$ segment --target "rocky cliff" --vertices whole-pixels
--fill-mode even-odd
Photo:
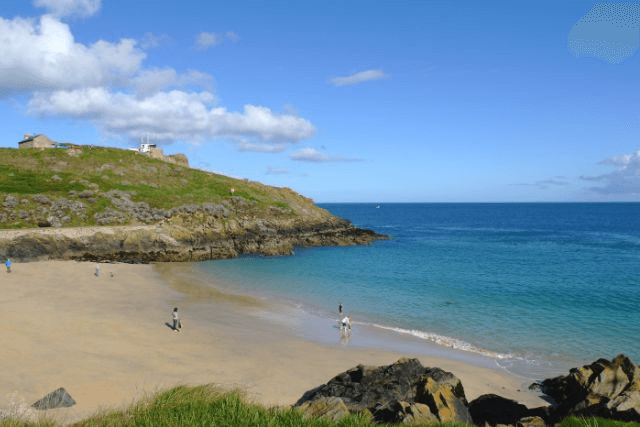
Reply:
[[[191,206],[174,209],[163,220],[151,225],[77,227],[63,228],[47,227],[38,229],[0,230],[0,259],[10,258],[16,261],[32,261],[54,259],[63,260],[110,261],[141,263],[160,261],[193,261],[230,258],[245,254],[274,255],[291,255],[295,246],[335,246],[368,244],[375,240],[388,238],[372,231],[354,227],[350,222],[333,216],[318,208],[303,215],[293,215],[285,209],[273,207],[269,215],[252,215],[249,206],[237,207],[242,202],[237,202],[235,211],[225,205]]]
[[[0,259],[9,258],[19,261],[58,259],[135,262],[170,261],[192,261],[235,257],[244,254],[276,255],[291,254],[295,246],[316,246],[366,244],[385,237],[368,230],[362,230],[320,208],[309,199],[287,188],[273,187],[244,179],[237,179],[188,167],[183,164],[141,155],[132,151],[90,146],[74,146],[68,149],[24,150],[0,149]]]

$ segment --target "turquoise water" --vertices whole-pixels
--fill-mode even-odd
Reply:
[[[196,264],[202,272],[239,291],[254,293],[325,319],[333,319],[341,301],[357,323],[390,336],[410,336],[429,353],[434,343],[473,354],[485,355],[506,369],[530,377],[543,377],[604,357],[609,359],[622,352],[640,364],[640,204],[611,203],[603,204],[573,203],[567,204],[519,203],[515,204],[380,204],[326,204],[321,206],[359,226],[392,236],[392,240],[375,242],[371,246],[300,249],[291,257],[252,257]]]

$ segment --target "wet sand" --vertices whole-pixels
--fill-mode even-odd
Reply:
[[[188,264],[133,265],[123,264],[101,264],[101,276],[94,275],[96,264],[67,261],[48,261],[29,263],[14,263],[11,273],[0,271],[0,303],[5,327],[0,336],[0,356],[4,362],[0,375],[0,410],[13,410],[21,404],[29,405],[59,387],[64,387],[75,400],[77,405],[45,412],[65,423],[88,417],[98,411],[126,407],[145,395],[176,385],[215,384],[224,389],[243,389],[249,399],[267,406],[291,405],[306,391],[328,381],[337,374],[358,364],[381,365],[393,363],[402,356],[417,356],[425,366],[436,366],[452,372],[462,380],[469,401],[485,393],[495,393],[533,407],[547,405],[538,395],[524,389],[523,380],[497,368],[469,363],[436,352],[431,356],[382,350],[370,347],[308,340],[303,333],[296,333],[297,318],[274,319],[274,311],[262,300],[248,296],[233,295],[207,286],[190,273]],[[176,333],[169,327],[173,306],[178,306],[184,329]]]

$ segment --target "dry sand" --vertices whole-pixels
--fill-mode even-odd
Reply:
[[[29,405],[59,387],[64,387],[77,403],[73,407],[47,411],[64,423],[90,416],[98,411],[125,407],[145,395],[175,385],[215,384],[225,389],[239,388],[246,391],[250,399],[268,406],[292,404],[306,391],[327,381],[337,374],[358,364],[381,365],[393,363],[402,356],[414,356],[376,349],[367,349],[318,344],[295,337],[243,313],[261,309],[261,302],[250,297],[237,297],[190,283],[184,265],[147,265],[101,264],[101,276],[95,277],[95,264],[69,261],[14,263],[11,274],[0,270],[0,306],[4,327],[0,337],[0,357],[3,362],[0,372],[0,409],[14,409],[19,401]],[[547,404],[535,394],[523,388],[523,379],[512,376],[501,370],[475,366],[444,358],[417,356],[425,366],[438,367],[452,372],[462,380],[469,401],[484,393],[493,393],[520,401],[531,408]],[[168,328],[173,305],[179,305],[184,326],[179,334]],[[202,320],[203,309],[208,311],[208,320]]]

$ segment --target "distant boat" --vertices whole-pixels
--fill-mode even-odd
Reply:
[[[380,204],[377,204],[376,207],[376,209],[379,209],[380,208]]]

